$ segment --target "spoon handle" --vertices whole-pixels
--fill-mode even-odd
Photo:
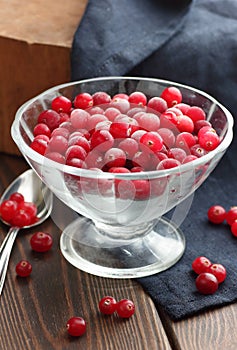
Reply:
[[[13,245],[14,242],[16,237],[19,230],[19,228],[13,227],[11,227],[0,248],[0,295],[1,295],[5,280],[7,271],[8,264]]]

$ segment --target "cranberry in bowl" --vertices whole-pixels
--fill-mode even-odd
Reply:
[[[62,253],[69,262],[81,270],[100,276],[115,278],[133,278],[151,275],[167,269],[179,260],[185,249],[185,238],[179,227],[188,214],[188,209],[182,211],[180,216],[179,204],[185,200],[190,201],[186,208],[190,207],[193,195],[217,165],[231,143],[233,136],[233,118],[229,111],[211,96],[194,88],[173,82],[158,79],[129,77],[102,77],[64,84],[51,88],[27,102],[17,111],[11,130],[12,137],[22,154],[41,179],[62,202],[79,215],[62,232],[60,243]],[[171,221],[163,216],[173,208]]]

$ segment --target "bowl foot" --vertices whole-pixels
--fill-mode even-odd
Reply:
[[[99,276],[113,278],[136,278],[151,275],[166,270],[177,262],[183,254],[185,247],[185,239],[181,231],[171,222],[164,218],[160,218],[154,228],[145,235],[132,240],[122,241],[114,240],[99,231],[90,219],[79,217],[64,229],[60,242],[60,247],[63,255],[72,265],[86,272]]]

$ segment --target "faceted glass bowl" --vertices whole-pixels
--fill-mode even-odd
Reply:
[[[64,84],[47,90],[24,104],[17,112],[11,129],[12,137],[21,152],[29,164],[42,180],[61,201],[78,214],[77,218],[63,230],[60,243],[62,253],[69,262],[80,269],[99,276],[117,278],[129,278],[146,276],[165,270],[177,262],[183,254],[185,247],[185,239],[183,233],[179,230],[179,225],[188,214],[188,209],[191,204],[191,198],[195,191],[205,180],[216,166],[226,151],[232,140],[233,134],[233,118],[227,109],[206,93],[193,88],[176,83],[157,79],[128,77],[106,77],[86,80]],[[64,95],[72,100],[78,94],[82,92],[94,93],[98,91],[104,91],[112,95],[119,93],[129,94],[135,91],[142,91],[149,97],[160,95],[166,86],[174,86],[179,88],[183,96],[183,102],[201,107],[205,110],[207,117],[220,136],[222,140],[217,148],[200,158],[172,169],[118,174],[77,168],[61,164],[46,158],[28,147],[33,139],[33,129],[36,124],[39,113],[50,107],[52,100],[57,96]],[[149,196],[137,199],[133,193],[131,185],[134,180],[148,180],[150,187]],[[177,207],[185,200],[190,203],[178,213],[176,223],[167,219],[162,215]],[[118,184],[120,180],[128,182],[128,191],[121,197],[117,196]]]

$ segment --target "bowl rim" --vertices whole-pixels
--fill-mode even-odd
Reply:
[[[164,79],[146,77],[128,76],[103,76],[69,82],[53,86],[30,99],[20,106],[17,111],[11,127],[11,136],[24,157],[28,157],[43,166],[47,164],[47,166],[56,168],[61,171],[69,174],[94,178],[117,179],[140,179],[146,176],[148,179],[157,178],[161,178],[176,174],[182,174],[182,173],[206,164],[222,152],[225,152],[232,141],[233,137],[233,130],[234,120],[230,111],[221,103],[211,95],[197,88],[185,84]],[[121,173],[97,172],[93,170],[85,168],[77,168],[51,160],[31,149],[27,144],[20,139],[17,133],[20,121],[22,115],[32,103],[46,95],[54,92],[57,90],[80,84],[83,84],[98,81],[107,81],[111,80],[128,80],[145,81],[164,84],[171,86],[172,85],[176,87],[186,89],[197,93],[206,98],[219,107],[225,115],[227,120],[227,125],[226,134],[216,149],[211,151],[205,155],[192,161],[170,169],[146,171],[135,173]]]

